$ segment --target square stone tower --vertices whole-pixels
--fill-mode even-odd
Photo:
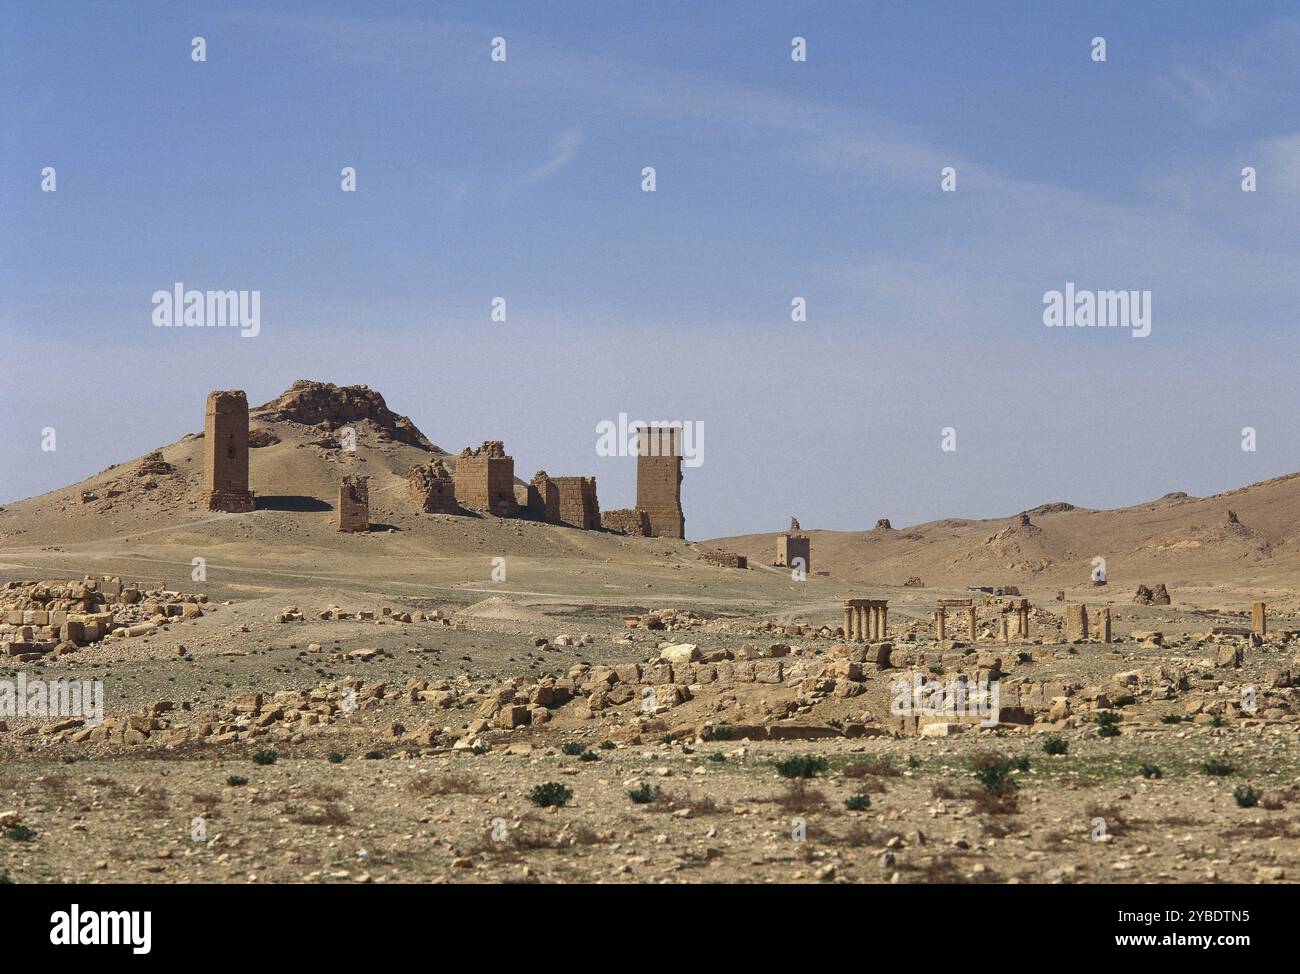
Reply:
[[[505,453],[502,441],[484,441],[480,448],[463,450],[457,459],[454,476],[456,497],[459,504],[466,508],[500,517],[517,517],[518,507],[514,492],[514,477],[513,458]]]
[[[209,510],[241,513],[254,510],[254,500],[249,488],[249,411],[245,392],[241,390],[212,391],[207,398],[205,421],[204,466],[204,486]]]
[[[811,572],[810,551],[810,537],[802,535],[783,534],[777,536],[777,548],[775,565],[782,567],[795,567],[795,559],[802,559],[802,568],[807,572]]]
[[[367,532],[369,528],[368,487],[368,478],[364,476],[344,476],[340,482],[338,498],[338,531],[343,532]]]
[[[657,537],[684,538],[684,514],[681,503],[680,490],[682,479],[682,454],[681,429],[672,427],[648,427],[638,429],[637,444],[637,493],[636,508],[645,512],[650,522],[650,535]]]

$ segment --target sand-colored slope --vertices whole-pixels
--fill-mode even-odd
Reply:
[[[1050,584],[1071,587],[1089,580],[1094,557],[1105,558],[1109,584],[1127,587],[1143,581],[1162,581],[1172,584],[1258,584],[1300,590],[1300,474],[1292,474],[1202,499],[1177,493],[1146,504],[1114,510],[1091,510],[1051,503],[1022,514],[1003,519],[977,520],[946,519],[905,528],[850,532],[804,530],[812,539],[812,570],[827,570],[840,579],[898,585],[917,575],[928,585]],[[715,539],[708,542],[746,555],[757,563],[770,563],[774,558],[776,532]]]

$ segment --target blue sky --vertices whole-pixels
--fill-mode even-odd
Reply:
[[[952,516],[1000,516],[1058,498],[1097,507],[1134,503],[1177,489],[1206,494],[1297,469],[1295,374],[1300,293],[1300,13],[1286,3],[890,3],[4,4],[0,32],[0,317],[10,374],[0,395],[0,502],[60,486],[200,428],[206,391],[240,386],[261,403],[301,377],[372,385],[445,449],[504,438],[520,473],[596,474],[604,507],[632,504],[632,462],[595,456],[595,424],[619,414],[704,422],[706,461],[685,482],[688,533],[694,537],[781,528],[793,512],[805,526],[850,529]],[[152,327],[150,295],[178,280],[193,288],[261,290],[262,334]],[[1042,327],[1042,294],[1069,281],[1082,288],[1151,290],[1152,334]],[[357,168],[358,192],[340,192],[341,167]],[[808,299],[808,322],[789,320],[794,295]],[[489,321],[489,302],[506,297],[508,322]],[[1258,192],[1241,192],[1241,168],[1257,168]],[[940,192],[942,167],[956,167],[957,193]],[[640,191],[642,166],[657,168],[657,192]],[[1258,429],[1258,451],[1241,451],[1241,427]],[[507,39],[507,62],[490,61],[491,37]],[[940,451],[942,427],[957,428],[957,452]],[[1090,39],[1106,37],[1107,62],[1090,60]],[[790,61],[794,35],[807,38],[807,62]],[[57,192],[40,192],[44,166],[57,169]],[[191,61],[191,37],[207,40],[207,62]],[[45,426],[58,430],[58,451],[40,451]]]

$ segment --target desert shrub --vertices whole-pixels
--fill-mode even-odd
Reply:
[[[226,780],[226,784],[231,787],[237,787],[245,785],[248,783],[248,779],[245,777],[237,775],[230,775]]]
[[[1139,768],[1139,773],[1143,778],[1150,779],[1158,779],[1162,778],[1162,771],[1159,766],[1147,763],[1142,763]]]
[[[1096,722],[1098,726],[1098,736],[1105,738],[1119,736],[1120,733],[1118,725],[1121,719],[1120,715],[1113,711],[1102,711],[1096,715]]]
[[[611,740],[604,740],[599,745],[600,750],[612,750],[616,748],[616,744]]]
[[[586,749],[584,745],[575,741],[566,741],[561,746],[561,753],[568,756],[574,756],[582,754]]]
[[[15,841],[30,841],[35,838],[37,834],[33,829],[21,824],[17,824],[6,830],[4,834],[7,839]]]
[[[254,754],[252,759],[255,764],[262,766],[266,766],[273,765],[278,759],[278,752],[273,749],[263,749],[258,751]]]
[[[334,764],[338,764],[343,762],[344,758],[343,754],[334,750],[328,756],[329,763]]]
[[[644,783],[637,788],[628,791],[627,793],[632,802],[636,804],[648,804],[654,801],[658,798],[660,791],[658,787],[653,787],[647,783]]]
[[[870,801],[869,796],[862,794],[856,794],[845,799],[844,804],[846,809],[850,811],[859,811],[866,810],[870,805]]]
[[[1244,808],[1249,808],[1254,807],[1258,804],[1260,796],[1256,789],[1248,785],[1242,785],[1234,789],[1233,796],[1238,806]]]
[[[579,761],[591,762],[600,760],[600,756],[593,751],[589,750],[586,750],[579,755]]]
[[[1016,763],[992,752],[984,752],[975,756],[972,761],[974,776],[990,795],[1005,795],[1016,790],[1017,786],[1011,775]]]
[[[721,751],[717,751],[710,754],[706,759],[707,760],[712,762],[721,763],[727,761],[725,756]]]
[[[1208,776],[1227,776],[1231,775],[1235,772],[1235,768],[1231,763],[1224,759],[1218,758],[1214,758],[1202,763],[1201,768],[1202,773]]]
[[[809,755],[799,755],[777,761],[775,766],[779,775],[786,778],[811,778],[827,770],[828,763],[824,757]]]
[[[1184,718],[1180,715],[1176,714],[1166,714],[1161,716],[1160,721],[1165,724],[1175,724],[1183,722]]]
[[[1063,755],[1067,753],[1069,748],[1068,741],[1059,735],[1048,735],[1043,742],[1043,751],[1049,755]]]
[[[534,787],[530,792],[528,796],[529,801],[540,807],[564,806],[572,796],[572,791],[563,784],[555,782],[547,782]]]
[[[385,758],[385,752],[378,750],[366,751],[362,758],[369,760],[381,760]]]

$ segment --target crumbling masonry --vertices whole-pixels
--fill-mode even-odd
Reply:
[[[342,532],[365,532],[369,530],[368,485],[368,478],[364,476],[344,476],[340,482],[338,500],[338,530]]]
[[[519,513],[514,490],[514,475],[513,458],[505,454],[503,441],[485,441],[479,449],[465,448],[458,457],[455,472],[455,496],[458,504],[466,508],[500,517],[515,517]]]

